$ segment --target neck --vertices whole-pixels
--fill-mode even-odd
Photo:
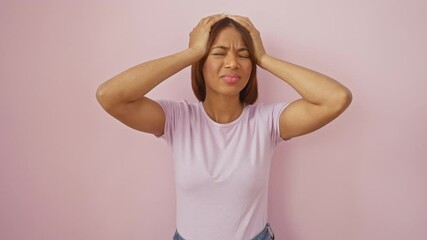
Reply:
[[[210,118],[216,122],[221,123],[229,123],[233,121],[238,118],[241,114],[243,110],[244,104],[237,98],[229,99],[231,98],[217,98],[213,99],[207,97],[203,103],[203,107]]]

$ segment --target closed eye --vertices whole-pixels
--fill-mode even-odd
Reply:
[[[226,54],[227,53],[222,53],[218,52],[220,53],[217,52],[216,53],[212,53],[213,56],[225,56]]]
[[[246,58],[250,58],[250,56],[249,51],[245,48],[241,49],[239,49],[239,57]]]

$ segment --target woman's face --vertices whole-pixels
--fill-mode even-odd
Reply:
[[[245,87],[249,80],[252,68],[252,65],[249,52],[241,34],[233,27],[229,26],[220,31],[214,40],[203,67],[203,73],[206,89],[206,97],[217,95],[229,96],[232,97],[239,96],[240,91]]]

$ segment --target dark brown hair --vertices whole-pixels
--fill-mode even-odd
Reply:
[[[216,23],[212,26],[209,38],[207,44],[207,50],[204,56],[197,62],[192,65],[191,71],[192,85],[193,91],[195,95],[199,101],[204,101],[206,97],[206,89],[205,82],[203,74],[203,66],[205,62],[211,48],[214,40],[220,31],[227,27],[231,26],[235,28],[241,34],[250,54],[250,59],[252,64],[252,68],[250,77],[248,82],[246,86],[241,90],[239,98],[241,102],[248,104],[253,104],[257,100],[258,94],[257,84],[256,69],[257,68],[255,55],[254,52],[254,48],[252,39],[248,31],[242,25],[235,21],[231,19],[226,17]]]

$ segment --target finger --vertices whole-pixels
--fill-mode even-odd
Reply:
[[[203,17],[199,23],[199,25],[212,25],[216,23],[218,21],[226,16],[227,15],[221,14],[217,14],[209,16],[208,16],[204,18]]]
[[[245,26],[253,28],[254,27],[253,25],[249,19],[250,18],[239,16],[231,16],[232,19],[236,21]]]
[[[248,17],[241,16],[235,15],[230,15],[228,17],[236,21],[246,28],[248,31],[253,30],[257,29],[255,27]]]
[[[213,25],[220,20],[226,17],[226,15],[224,14],[218,14],[210,16],[206,23],[207,25],[211,26]]]

